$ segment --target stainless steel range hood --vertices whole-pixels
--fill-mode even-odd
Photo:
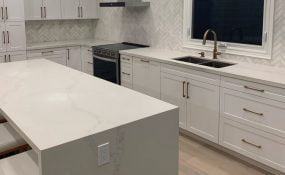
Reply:
[[[146,7],[150,6],[150,2],[147,2],[143,0],[101,0],[100,3],[100,7]]]

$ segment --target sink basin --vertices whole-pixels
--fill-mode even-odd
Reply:
[[[178,58],[173,60],[181,61],[189,63],[198,64],[206,63],[210,61],[209,60],[201,59],[202,58],[189,57],[186,57],[182,58]]]
[[[207,67],[221,68],[231,66],[235,64],[230,63],[215,61],[211,61],[209,62],[203,63],[200,65],[209,66]]]

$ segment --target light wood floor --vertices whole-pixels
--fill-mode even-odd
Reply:
[[[269,173],[264,172],[249,165],[244,163],[233,157],[199,142],[193,140],[185,136],[180,136],[179,140],[180,144],[179,159],[179,175],[268,175]]]

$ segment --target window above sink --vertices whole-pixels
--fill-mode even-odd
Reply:
[[[224,53],[261,58],[267,59],[271,59],[272,47],[273,29],[274,7],[274,0],[198,0],[184,0],[184,18],[183,41],[184,47],[201,50],[212,51],[213,47],[213,42],[205,46],[202,45],[202,40],[204,32],[208,29],[212,29],[217,33],[219,44],[219,48]]]

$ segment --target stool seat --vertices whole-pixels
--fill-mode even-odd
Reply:
[[[1,154],[1,153],[11,149],[13,149],[26,144],[25,142],[17,132],[11,127],[9,123],[4,123],[0,124],[0,156]]]
[[[39,175],[38,160],[37,154],[32,150],[14,156],[3,159],[0,160],[0,175]]]

